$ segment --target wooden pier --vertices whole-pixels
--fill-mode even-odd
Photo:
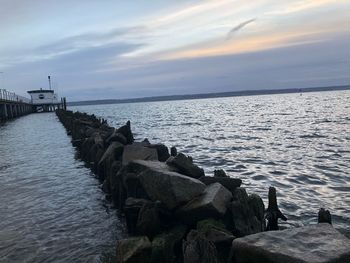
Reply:
[[[15,93],[2,89],[0,89],[0,121],[4,121],[25,115],[33,112],[33,106],[30,99],[17,95]]]

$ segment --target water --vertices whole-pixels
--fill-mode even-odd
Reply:
[[[53,113],[45,113],[25,116],[0,126],[0,262],[98,262],[102,260],[108,255],[113,254],[116,239],[122,237],[125,232],[114,210],[110,210],[103,193],[100,188],[98,180],[94,178],[89,169],[84,166],[82,162],[75,158],[75,149],[71,146],[70,139],[66,134],[65,130]]]
[[[215,169],[224,168],[231,176],[243,179],[243,185],[248,191],[260,194],[266,203],[268,186],[277,187],[280,206],[289,219],[285,226],[296,226],[316,222],[316,213],[321,206],[331,210],[335,227],[350,236],[350,91],[317,93],[257,96],[181,101],[75,107],[71,109],[92,113],[105,118],[114,126],[120,126],[130,119],[137,139],[149,138],[153,142],[162,142],[194,157],[195,162],[202,166],[209,176]],[[63,127],[52,113],[25,116],[0,126],[0,262],[98,262],[104,260],[104,255],[113,254],[116,239],[125,236],[123,224],[106,202],[99,183],[78,158]]]
[[[178,150],[194,157],[195,162],[205,169],[207,174],[212,174],[214,169],[225,169],[231,176],[243,179],[243,185],[250,193],[254,192],[262,195],[266,206],[268,187],[273,185],[277,188],[280,207],[289,219],[285,226],[298,226],[316,222],[319,208],[324,207],[330,210],[333,216],[334,226],[350,235],[350,91],[295,94],[270,95],[182,101],[103,105],[72,107],[72,109],[88,112],[107,119],[110,125],[120,126],[130,119],[137,139],[141,140],[146,137],[153,142],[161,142],[169,146],[176,146]]]

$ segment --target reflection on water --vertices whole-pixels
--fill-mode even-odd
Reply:
[[[74,158],[75,152],[63,127],[58,121],[53,113],[45,113],[25,116],[0,126],[0,262],[99,262],[101,255],[114,250],[115,240],[123,235],[123,228],[116,215],[114,210],[109,210],[109,204],[105,202],[105,197],[100,189],[98,180],[94,178],[89,169],[85,168],[82,162]]]
[[[169,146],[176,146],[181,151],[192,155],[195,161],[205,169],[207,174],[211,174],[215,168],[224,168],[233,176],[241,178],[250,192],[258,192],[266,202],[268,188],[271,184],[277,188],[281,207],[290,220],[286,224],[298,225],[316,222],[316,213],[321,206],[331,210],[335,226],[350,233],[350,91],[314,93],[273,95],[180,101],[71,107],[72,109],[89,112],[107,119],[112,126],[120,126],[130,119],[132,123],[132,127],[138,139],[148,138],[154,142],[162,142]]]

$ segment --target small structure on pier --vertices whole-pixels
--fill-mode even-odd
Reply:
[[[54,111],[54,110],[59,108],[61,104],[62,103],[58,101],[57,94],[54,93],[54,90],[46,90],[41,89],[37,90],[33,90],[27,92],[31,95],[31,102],[35,111],[38,112],[45,112]]]

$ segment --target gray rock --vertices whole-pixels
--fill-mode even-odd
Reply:
[[[167,147],[163,144],[151,144],[146,147],[152,148],[157,150],[158,158],[159,161],[164,162],[170,157],[169,151]]]
[[[171,146],[171,151],[170,155],[175,157],[177,154],[177,149],[174,145],[172,148]]]
[[[121,156],[123,152],[124,145],[118,142],[112,142],[104,153],[100,160],[99,159],[98,168],[98,173],[101,179],[105,177],[105,173],[111,168],[112,164],[115,160],[118,160]]]
[[[228,177],[225,171],[221,169],[217,170],[214,170],[214,177],[222,177],[220,178],[224,177]]]
[[[136,226],[137,232],[137,233],[141,235],[145,235],[151,238],[152,238],[157,234],[161,232],[162,224],[160,220],[160,219],[157,206],[154,202],[149,204],[144,204],[141,208],[139,212]]]
[[[336,230],[330,224],[324,223],[323,224],[313,225],[279,231],[270,231],[247,236],[242,238],[235,239],[232,244],[233,262],[240,263],[261,263],[259,262],[273,263],[346,263],[350,262],[350,240],[345,237]]]
[[[321,208],[318,213],[318,223],[327,223],[332,224],[332,220],[331,213],[330,214],[329,210],[325,210],[324,208]]]
[[[127,140],[125,136],[117,131],[114,131],[112,135],[111,135],[107,138],[106,142],[109,144],[113,142],[118,142],[124,145],[128,144],[127,143]]]
[[[172,171],[163,163],[158,161],[133,161],[130,165],[135,172],[139,171],[138,177],[143,188],[151,199],[154,201],[160,200],[168,209],[172,209],[186,203],[204,192],[205,186],[203,183],[196,179],[191,178]]]
[[[233,200],[231,204],[231,210],[234,229],[234,234],[239,237],[256,233],[264,231],[264,227],[265,223],[263,215],[264,205],[260,197],[256,195],[249,197],[244,188],[237,188],[233,193]]]
[[[183,225],[179,225],[174,227],[168,231],[161,234],[155,237],[152,241],[152,252],[151,261],[152,263],[165,262],[169,263],[174,262],[179,262],[175,260],[179,253],[179,249],[181,252],[181,244],[182,240],[185,236],[187,229],[187,227]]]
[[[136,198],[128,197],[125,202],[124,211],[128,232],[131,234],[135,234],[137,233],[137,229],[136,227],[139,216],[139,212],[144,205],[147,204],[151,204],[152,202],[148,200]]]
[[[192,158],[184,155],[185,154],[180,153],[175,156],[176,157],[171,156],[166,162],[169,166],[175,167],[179,172],[185,175],[189,176],[193,178],[197,178],[197,179],[204,175],[204,170],[193,163],[193,162]]]
[[[158,160],[158,157],[157,150],[155,149],[144,147],[143,145],[137,144],[131,144],[133,145],[128,145],[124,147],[124,151],[123,153],[122,160],[123,165],[127,165],[130,162],[136,160]]]
[[[140,262],[145,263],[150,262],[150,258],[152,250],[152,246],[151,243],[148,238],[143,236],[144,237],[136,237],[125,239],[119,240],[117,241],[116,254],[116,262],[119,263],[136,263]]]
[[[183,253],[184,263],[217,263],[217,255],[218,253],[214,243],[205,238],[202,234],[195,230],[191,230],[191,231],[187,236],[186,241],[183,242]]]
[[[133,134],[131,130],[131,126],[130,121],[127,121],[126,125],[123,126],[117,129],[117,132],[120,133],[126,138],[127,144],[130,144],[134,142],[134,139]]]
[[[242,180],[240,179],[228,177],[217,177],[207,176],[203,176],[198,179],[204,183],[204,184],[209,185],[215,183],[219,183],[229,190],[229,191],[233,192],[236,188],[241,186]]]
[[[226,213],[228,205],[232,198],[231,192],[229,191],[219,183],[215,183],[210,185],[205,189],[204,193],[178,209],[176,213],[179,217],[187,223],[193,223],[206,218],[218,218],[222,217]]]

